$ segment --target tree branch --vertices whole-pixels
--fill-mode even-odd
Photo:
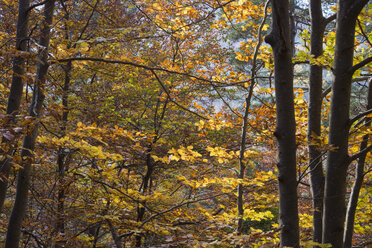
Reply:
[[[154,71],[160,71],[165,72],[171,74],[177,74],[175,75],[185,76],[193,79],[210,83],[214,84],[227,85],[229,86],[242,84],[250,82],[252,79],[236,82],[231,83],[227,82],[223,82],[212,80],[202,77],[193,75],[188,73],[175,71],[163,68],[157,67],[153,67],[129,61],[115,60],[107,59],[92,57],[73,57],[75,58],[70,58],[60,59],[52,61],[50,61],[50,64],[54,64],[58,62],[80,61],[85,61],[100,62],[112,64],[117,64],[128,65],[147,70]]]
[[[27,10],[26,12],[28,12],[37,7],[43,5],[49,1],[51,0],[46,0],[41,2],[40,2],[30,6]]]
[[[229,109],[232,113],[239,117],[239,114],[233,109],[232,108],[226,101],[223,97],[218,90],[215,85],[212,85],[213,89],[215,90],[219,97],[223,102]]]
[[[80,33],[79,37],[78,37],[77,41],[81,40],[84,33],[88,27],[91,20],[95,11],[96,11],[98,5],[100,0],[97,0],[94,6],[93,7],[92,11],[85,25]]]
[[[357,16],[363,8],[368,2],[370,0],[355,0],[353,4],[350,6],[349,10],[349,14],[355,15]]]
[[[189,204],[198,202],[207,200],[224,195],[226,195],[226,193],[221,193],[219,194],[202,198],[194,200],[187,201],[179,204],[161,212],[159,212],[151,216],[144,221],[142,223],[139,227],[140,228],[142,228],[145,224],[149,222],[153,219],[160,215],[173,211],[176,209]]]
[[[78,173],[75,172],[74,175],[80,176],[84,178],[87,177],[91,179],[92,181],[103,185],[108,187],[109,188],[118,192],[124,196],[128,198],[134,202],[135,202],[141,205],[146,209],[151,212],[153,212],[158,213],[146,205],[143,201],[138,200],[128,194],[127,194],[121,190],[109,184],[99,180],[97,180],[88,175],[85,175]]]
[[[112,236],[112,237],[117,248],[122,248],[122,246],[120,240],[120,235],[119,237],[114,226],[110,220],[108,219],[106,219],[106,223],[107,222],[111,232]]]
[[[372,150],[372,145],[371,145],[367,147],[358,153],[353,155],[354,156],[349,157],[350,162],[351,162],[357,159],[363,155],[368,153],[368,152]]]
[[[372,109],[370,109],[357,115],[349,121],[349,126],[351,126],[354,122],[363,117],[371,113],[372,113]]]
[[[355,71],[361,68],[371,62],[372,62],[372,56],[370,57],[369,57],[365,59],[359,63],[358,63],[350,68],[348,71],[348,72],[353,74]]]
[[[34,238],[36,242],[39,246],[40,247],[46,247],[45,243],[43,243],[40,239],[40,237],[39,237],[32,232],[26,229],[21,229],[22,232],[29,235]]]
[[[324,98],[331,92],[332,88],[331,86],[329,87],[322,92],[322,96],[320,97]]]
[[[182,109],[195,115],[203,119],[208,120],[208,118],[201,115],[187,108],[182,105],[181,105],[174,100],[172,98],[169,91],[165,85],[163,83],[159,77],[155,72],[156,71],[151,70],[151,71],[163,89],[167,95],[170,101],[172,102]]]
[[[371,41],[370,41],[368,36],[366,34],[363,29],[360,21],[358,17],[357,22],[359,27],[364,38],[365,38],[367,42],[367,44],[368,42],[371,47],[372,45]]]
[[[336,19],[337,15],[336,13],[332,15],[327,18],[324,19],[324,26],[328,25],[329,23]]]

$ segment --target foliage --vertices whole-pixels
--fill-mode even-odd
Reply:
[[[278,206],[276,168],[276,145],[273,138],[275,117],[274,89],[272,85],[273,65],[270,48],[264,44],[258,49],[256,81],[253,104],[249,115],[244,162],[247,166],[245,179],[237,179],[240,149],[239,142],[244,106],[242,100],[252,82],[249,71],[258,41],[258,28],[265,14],[264,3],[244,0],[234,1],[221,0],[193,1],[144,0],[138,1],[79,1],[58,2],[49,57],[50,68],[46,86],[46,97],[32,171],[28,212],[23,224],[22,247],[47,247],[61,241],[65,247],[113,247],[116,232],[125,247],[138,245],[138,240],[143,247],[233,247],[240,245],[247,247],[275,247],[279,242]],[[311,194],[308,186],[307,145],[307,91],[299,84],[295,94],[298,151],[297,156],[299,181],[301,236],[305,247],[312,247],[317,244],[310,242],[312,224]],[[0,110],[4,121],[12,74],[11,61],[16,52],[14,46],[16,1],[0,1],[0,65],[2,69],[0,89]],[[28,52],[23,55],[27,60],[22,108],[18,116],[19,124],[5,127],[2,120],[1,133],[6,138],[11,137],[14,147],[20,147],[20,137],[28,131],[26,126],[33,123],[25,113],[30,100],[38,46],[35,41],[40,35],[38,28],[41,16],[41,8],[31,10],[31,30]],[[333,63],[335,33],[331,29],[324,38],[325,54],[317,58],[311,57],[308,50],[309,31],[305,28],[299,35],[301,43],[293,61],[321,65],[330,70]],[[360,243],[369,237],[371,218],[371,188],[364,186],[359,200],[355,242]],[[3,243],[15,191],[15,172],[20,169],[20,148],[11,157],[13,168],[9,180],[9,190],[0,223],[0,236]],[[370,30],[371,9],[370,5],[360,16],[360,25],[357,34],[355,64],[370,54],[371,46],[361,30]],[[236,206],[237,196],[236,189],[239,184],[244,185],[244,231],[241,235],[236,232],[236,224],[239,217]],[[351,130],[349,151],[351,155],[358,153],[362,135],[371,133],[371,129],[355,125]],[[316,144],[323,153],[331,148],[325,131]],[[323,129],[327,130],[329,111],[329,96],[323,102]],[[356,72],[358,78],[371,72],[371,65]],[[230,39],[231,29],[240,34],[241,40]],[[365,185],[370,184],[372,176],[368,174]],[[62,219],[64,226],[62,230],[56,226]],[[243,70],[238,63],[231,63],[232,59],[244,64]],[[370,153],[366,163],[370,171]],[[352,174],[348,180],[350,186],[354,179]],[[269,25],[265,24],[262,31],[267,32]]]

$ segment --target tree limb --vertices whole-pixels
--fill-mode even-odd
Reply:
[[[359,63],[358,63],[350,68],[348,71],[348,72],[353,74],[355,71],[361,68],[371,62],[372,62],[372,56],[370,57],[369,57],[365,59]]]
[[[370,0],[355,0],[353,4],[350,7],[348,12],[349,12],[348,14],[356,15],[357,16],[363,8],[368,2]]]
[[[370,41],[368,36],[366,34],[363,29],[360,21],[358,17],[357,22],[363,36],[369,44],[371,47],[372,45],[371,41]]]
[[[50,61],[50,65],[59,62],[80,61],[87,61],[100,62],[112,64],[119,64],[128,65],[147,70],[154,71],[160,71],[165,72],[170,74],[174,74],[182,76],[185,76],[193,79],[210,83],[214,84],[229,85],[229,86],[234,85],[247,83],[251,81],[252,79],[236,82],[231,83],[227,82],[222,82],[214,80],[212,80],[198,76],[193,75],[188,73],[175,71],[163,68],[157,67],[153,67],[129,61],[116,60],[99,58],[93,57],[72,57],[74,58],[57,59],[59,60]]]
[[[106,219],[106,223],[107,222],[111,232],[112,237],[117,248],[122,248],[122,246],[120,240],[120,235],[119,237],[114,226],[110,220],[108,219]]]
[[[28,12],[37,7],[43,5],[49,1],[51,0],[46,0],[41,2],[40,2],[32,5],[28,8],[26,12]]]
[[[332,88],[331,86],[329,87],[322,92],[322,98],[324,98],[331,92]]]
[[[201,115],[187,108],[182,105],[181,105],[174,100],[172,98],[169,91],[165,85],[163,83],[159,77],[155,72],[156,71],[152,70],[151,71],[163,89],[167,95],[170,101],[172,102],[182,109],[195,115],[202,119],[209,120],[208,118]]]
[[[328,25],[329,23],[336,19],[337,15],[336,13],[332,15],[327,18],[324,19],[324,26]]]
[[[142,223],[139,227],[140,228],[142,228],[145,224],[149,222],[153,219],[160,215],[173,211],[176,209],[189,204],[198,202],[207,200],[224,195],[226,195],[226,193],[221,193],[216,195],[215,195],[197,199],[184,202],[170,208],[161,212],[159,212],[151,216],[144,221]]]
[[[349,126],[353,125],[351,124],[363,117],[371,113],[372,113],[372,109],[370,109],[357,115],[349,121]]]
[[[355,154],[354,155],[349,157],[350,162],[351,162],[357,159],[361,156],[368,153],[368,152],[372,150],[372,145],[371,145],[367,147],[361,151],[359,153]]]

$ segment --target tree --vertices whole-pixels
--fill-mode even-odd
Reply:
[[[345,202],[347,169],[351,161],[348,152],[348,142],[350,122],[349,114],[350,104],[350,94],[351,90],[352,76],[358,66],[353,68],[353,59],[355,35],[355,26],[358,15],[368,1],[366,0],[351,1],[347,0],[339,0],[338,5],[336,31],[335,56],[334,63],[334,79],[332,85],[332,90],[329,137],[329,142],[333,148],[328,153],[328,157],[326,169],[323,227],[323,243],[329,243],[336,247],[343,247],[343,237],[346,209]]]
[[[13,61],[13,74],[11,86],[11,90],[9,95],[7,111],[7,115],[9,115],[10,120],[6,122],[10,124],[15,124],[15,117],[18,113],[20,108],[23,89],[23,85],[24,67],[25,59],[22,54],[17,54]],[[16,49],[20,52],[25,52],[27,48],[28,27],[30,7],[30,0],[20,0],[18,10],[17,30],[16,41]],[[1,212],[6,197],[6,193],[8,184],[8,179],[9,173],[11,166],[9,159],[5,157],[1,159],[0,173],[1,177],[0,184],[0,212]],[[11,146],[11,135],[7,138],[3,136],[2,143],[1,152],[7,155],[12,154],[14,149]]]
[[[274,134],[278,141],[279,149],[278,156],[279,160],[277,166],[278,166],[279,198],[280,205],[279,209],[280,213],[281,237],[281,246],[299,247],[299,227],[297,195],[296,162],[296,152],[295,123],[293,93],[293,73],[292,56],[291,33],[289,18],[289,5],[288,1],[282,1],[272,0],[272,31],[264,40],[272,46],[274,55],[274,63],[275,85],[276,99],[277,125]]]
[[[367,134],[363,136],[363,139],[360,145],[359,151],[363,153],[359,154],[358,161],[356,168],[356,176],[355,180],[349,200],[346,215],[346,220],[343,240],[344,244],[344,247],[348,248],[352,248],[352,239],[354,228],[356,210],[359,196],[362,186],[365,175],[365,165],[367,154],[366,150],[368,147],[368,141],[369,135]],[[367,111],[372,109],[372,77],[368,83]],[[370,127],[371,121],[371,117],[366,117],[364,122],[365,122],[364,127]]]
[[[50,37],[50,30],[52,23],[55,0],[50,0],[45,3],[44,18],[45,18],[42,24],[42,28],[40,40],[40,45],[39,58],[38,62],[32,101],[29,110],[29,116],[33,118],[33,121],[27,128],[26,136],[24,138],[21,154],[22,162],[22,168],[19,170],[18,175],[17,188],[15,201],[9,222],[5,247],[8,248],[17,248],[20,240],[21,226],[26,211],[27,205],[30,176],[33,153],[37,136],[38,128],[38,124],[37,122],[40,117],[42,107],[44,99],[43,85],[46,79],[48,67],[48,52]]]
[[[324,176],[322,162],[322,153],[314,143],[319,143],[319,138],[321,135],[321,115],[323,95],[322,87],[323,75],[323,66],[312,63],[310,66],[309,85],[309,96],[308,119],[308,130],[309,152],[309,159],[310,177],[313,202],[313,240],[316,242],[321,243],[322,239],[322,220],[323,206],[324,184]],[[311,30],[310,47],[310,52],[314,57],[315,59],[323,54],[323,41],[326,25],[336,17],[336,14],[328,18],[324,18],[322,8],[322,0],[312,0],[310,3]]]

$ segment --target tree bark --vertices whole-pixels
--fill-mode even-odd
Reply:
[[[296,166],[296,151],[295,128],[294,102],[293,99],[293,70],[291,44],[291,35],[288,0],[272,0],[272,15],[273,27],[271,33],[264,39],[273,47],[274,59],[275,87],[277,120],[276,129],[274,134],[278,141],[278,165],[279,197],[279,207],[281,231],[280,238],[281,246],[299,247],[299,223],[298,212],[297,189]]]
[[[335,148],[328,152],[328,157],[326,171],[324,206],[323,219],[323,243],[329,243],[334,247],[343,247],[343,237],[346,208],[345,204],[346,182],[347,169],[350,162],[348,151],[349,123],[350,95],[351,91],[352,75],[351,69],[353,60],[356,18],[368,0],[338,0],[338,7],[336,29],[335,57],[334,68],[334,78],[332,86],[331,109],[330,120],[329,143]]]
[[[358,201],[359,195],[362,185],[364,177],[364,170],[367,153],[365,153],[359,157],[358,162],[356,168],[356,176],[354,184],[351,193],[348,206],[347,208],[346,219],[344,235],[344,248],[352,248],[352,239],[354,228],[355,215]],[[367,110],[372,109],[372,77],[369,81]],[[360,152],[367,148],[368,144],[369,135],[367,134],[363,136],[363,139],[360,145]],[[366,116],[365,123],[366,128],[371,126],[372,118]]]
[[[121,241],[119,236],[116,231],[114,226],[110,220],[106,220],[110,229],[111,234],[114,242],[117,248],[122,248]]]
[[[244,157],[246,142],[246,135],[248,123],[248,119],[250,108],[251,102],[251,98],[252,98],[255,85],[255,79],[257,67],[257,58],[259,49],[262,43],[262,30],[267,18],[267,10],[269,2],[268,0],[265,5],[264,12],[264,16],[259,28],[258,33],[258,42],[255,48],[253,58],[251,72],[251,83],[248,94],[245,100],[245,113],[244,111],[242,130],[240,143],[239,166],[239,172],[238,179],[244,179],[246,166],[244,163]],[[238,191],[237,206],[239,218],[238,221],[238,229],[237,227],[238,234],[242,234],[243,224],[244,207],[243,196],[243,185],[240,183],[238,186]]]
[[[309,157],[310,178],[313,204],[313,238],[314,242],[322,243],[322,218],[323,206],[324,184],[324,175],[323,171],[321,151],[314,145],[309,145]],[[309,144],[313,141],[319,142],[318,138],[321,134],[321,118],[322,96],[322,73],[323,71],[322,66],[310,64],[309,89],[308,124],[308,138]],[[325,21],[322,13],[321,0],[311,0],[310,5],[311,29],[311,35],[310,52],[315,58],[321,56],[323,52],[323,39],[325,27]]]
[[[56,230],[56,234],[65,233],[65,220],[64,213],[65,191],[65,172],[67,169],[68,164],[67,163],[67,156],[69,156],[69,152],[66,153],[64,148],[60,146],[58,153],[57,161],[58,169],[58,182],[57,205],[57,211]],[[72,67],[72,63],[69,61],[64,69],[65,71],[65,79],[62,96],[62,103],[63,107],[61,131],[62,132],[62,136],[66,136],[66,131],[69,111],[68,108],[68,98],[70,82],[70,74]],[[64,247],[65,241],[61,240],[56,241],[55,248]]]
[[[24,64],[25,62],[24,56],[21,53],[16,55],[13,61],[13,73],[10,94],[8,99],[7,114],[10,118],[5,125],[7,127],[10,123],[15,122],[15,115],[19,112],[23,89]],[[21,52],[25,52],[27,49],[29,14],[28,10],[30,5],[30,0],[20,0],[19,3],[18,15],[17,24],[16,43],[16,47],[17,51]],[[2,208],[6,197],[7,184],[9,173],[11,167],[9,159],[6,158],[0,162],[0,213],[2,212]],[[2,147],[7,147],[6,151],[0,148],[1,154],[5,154],[10,155],[13,149],[10,149],[10,141],[3,137],[1,142],[3,143]]]
[[[38,131],[38,126],[37,122],[41,112],[43,101],[45,97],[43,93],[43,87],[48,69],[48,65],[47,61],[50,36],[50,27],[52,23],[55,0],[50,0],[45,3],[44,18],[41,32],[41,36],[39,44],[43,47],[39,53],[39,57],[32,102],[29,108],[29,115],[33,118],[35,123],[30,125],[27,133],[24,139],[22,151],[21,150],[22,164],[23,168],[19,170],[18,175],[16,197],[12,212],[10,217],[6,239],[5,248],[17,248],[19,245],[22,221],[26,211],[28,196],[28,192],[30,180],[30,172],[33,159],[33,152]]]
[[[145,195],[149,194],[150,188],[150,182],[152,174],[154,170],[154,165],[151,160],[151,155],[152,147],[152,143],[148,148],[146,152],[146,164],[147,170],[145,175],[143,179],[143,186],[142,191],[143,195]],[[142,206],[138,206],[137,209],[137,222],[142,222],[145,214],[145,208]],[[135,247],[141,247],[142,243],[142,238],[141,234],[137,234],[135,237],[136,241],[136,243]],[[155,137],[154,140],[156,139]]]
[[[57,235],[58,234],[65,233],[64,203],[65,201],[65,171],[67,170],[67,166],[66,161],[69,154],[65,152],[63,147],[60,147],[58,153],[57,161],[58,169],[58,182],[57,205],[57,217],[55,229]],[[69,111],[68,98],[71,79],[72,62],[67,62],[67,64],[63,67],[65,76],[63,89],[62,96],[62,107],[63,105],[62,114],[62,122],[60,127],[62,136],[66,135],[67,124]],[[69,39],[68,48],[71,48],[71,41],[69,35],[69,30],[67,25],[65,22],[65,37],[67,41]],[[66,241],[62,240],[57,240],[55,244],[55,248],[64,247]],[[70,13],[66,12],[65,17],[65,21],[69,20],[69,14]]]

